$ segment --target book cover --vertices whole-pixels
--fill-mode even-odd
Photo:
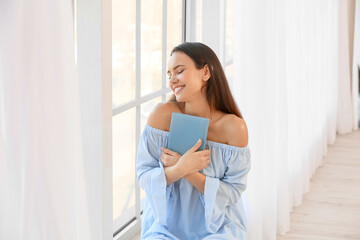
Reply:
[[[167,148],[173,151],[177,152],[182,155],[187,152],[190,148],[194,146],[198,140],[198,139],[202,139],[202,143],[197,151],[204,150],[207,137],[208,127],[210,119],[181,113],[173,112],[171,119],[170,130],[168,144]]]

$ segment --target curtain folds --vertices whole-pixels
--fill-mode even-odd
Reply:
[[[90,239],[88,223],[86,198],[81,145],[79,102],[74,55],[72,1],[49,1],[41,0],[25,1],[0,1],[0,195],[0,239]]]
[[[244,197],[249,225],[249,240],[276,240],[276,234],[282,234],[289,230],[290,210],[301,203],[303,194],[309,190],[309,180],[319,165],[327,151],[327,145],[335,141],[336,133],[347,133],[353,129],[353,109],[351,95],[350,59],[347,22],[347,1],[337,0],[258,0],[246,1],[235,1],[235,17],[234,76],[231,88],[249,129],[249,146],[252,151],[252,165]],[[87,190],[92,187],[84,175],[84,160],[78,84],[74,59],[72,1],[18,0],[0,1],[0,239],[92,239],[89,216],[95,211],[90,205]],[[356,21],[354,33],[359,33],[359,21]],[[353,63],[360,63],[358,55],[354,55]],[[359,40],[355,40],[354,49],[359,49]],[[358,0],[356,7],[360,9]]]
[[[340,12],[346,1],[330,0],[302,0],[272,0],[268,1],[255,0],[251,1],[236,1],[235,12],[234,79],[231,87],[249,128],[249,145],[252,150],[252,167],[248,180],[248,187],[245,195],[249,225],[249,240],[267,239],[266,240],[276,239],[276,234],[283,234],[289,230],[289,215],[292,208],[302,203],[303,193],[309,191],[309,180],[319,165],[327,151],[327,145],[334,142],[337,131],[341,133],[351,131],[352,119],[349,69],[349,62],[341,49],[348,47],[348,39],[343,36],[339,26],[347,16]]]

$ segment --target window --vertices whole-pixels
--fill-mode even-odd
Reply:
[[[119,232],[133,224],[132,228],[139,231],[140,223],[132,224],[140,219],[142,200],[146,194],[138,186],[136,180],[135,163],[138,142],[147,120],[149,114],[156,104],[164,101],[169,97],[171,92],[167,85],[166,71],[168,56],[172,48],[182,42],[183,24],[183,0],[146,0],[140,1],[112,0],[112,78],[113,135],[112,139],[113,149],[113,230],[114,234],[118,240]]]
[[[142,200],[146,194],[138,186],[136,180],[135,163],[138,142],[147,120],[148,115],[157,103],[164,102],[170,96],[171,92],[167,85],[166,71],[169,54],[172,48],[182,42],[182,40],[203,42],[213,48],[218,55],[230,82],[232,74],[233,53],[234,0],[217,1],[187,0],[138,0],[134,1],[118,0],[112,0],[112,78],[113,135],[112,140],[113,148],[113,230],[115,239],[124,239],[140,229],[140,216],[142,209]],[[210,24],[204,24],[210,20],[215,21],[216,29]]]

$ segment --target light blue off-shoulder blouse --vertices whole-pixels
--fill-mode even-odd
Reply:
[[[201,171],[206,177],[204,194],[202,194],[186,180],[182,178],[167,187],[163,164],[159,161],[161,153],[161,147],[167,147],[169,132],[154,128],[146,124],[140,139],[137,155],[136,168],[139,186],[146,191],[146,199],[142,216],[142,222],[141,239],[178,239],[182,240],[193,239],[215,239],[220,240],[247,239],[246,217],[241,196],[246,187],[246,180],[250,167],[250,151],[248,147],[238,147],[206,140],[206,149],[210,149],[210,165]]]

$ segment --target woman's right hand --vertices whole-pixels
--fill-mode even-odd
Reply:
[[[196,152],[196,151],[201,145],[202,141],[200,138],[199,141],[182,156],[176,164],[179,170],[183,172],[184,175],[190,174],[196,172],[197,172],[207,167],[210,162],[210,150],[206,149],[201,151]]]

